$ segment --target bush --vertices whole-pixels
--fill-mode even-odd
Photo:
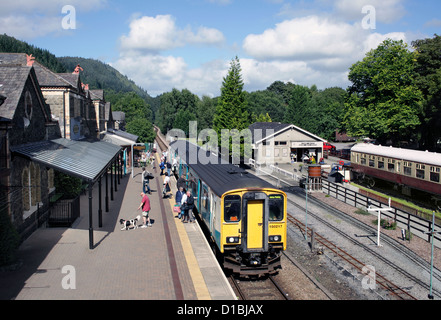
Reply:
[[[380,222],[380,226],[384,228],[384,229],[391,230],[396,230],[397,224],[396,222],[386,219],[381,219]],[[374,224],[378,224],[378,219],[376,219],[371,222]]]
[[[55,172],[55,187],[57,191],[55,192],[62,194],[63,194],[63,199],[75,199],[81,193],[82,189],[82,180],[78,178],[74,177],[59,172]]]

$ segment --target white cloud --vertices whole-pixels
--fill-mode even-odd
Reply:
[[[130,24],[130,30],[128,34],[120,37],[120,58],[112,65],[124,74],[126,74],[139,85],[147,90],[153,96],[169,91],[175,88],[181,90],[186,88],[201,96],[205,94],[214,96],[218,95],[223,76],[228,69],[228,64],[217,61],[213,61],[192,69],[187,64],[182,57],[164,56],[163,52],[186,46],[219,46],[225,41],[224,35],[219,30],[202,26],[195,30],[190,26],[179,28],[176,23],[175,18],[170,15],[159,15],[155,17],[144,16],[133,20]]]
[[[258,59],[285,59],[290,60],[294,59],[299,60],[303,59],[308,60],[320,59],[326,57],[345,56],[353,53],[355,40],[367,32],[362,29],[349,24],[341,22],[335,22],[315,16],[309,16],[309,17],[287,20],[277,24],[275,28],[269,29],[258,35],[250,35],[245,38],[243,47],[248,54]]]
[[[175,88],[179,90],[188,89],[193,93],[200,96],[204,95],[215,96],[219,96],[222,79],[226,74],[230,64],[220,60],[215,60],[202,65],[198,68],[190,69],[183,58],[179,57],[155,55],[143,55],[139,56],[133,55],[128,55],[117,60],[112,66],[128,76],[140,86],[146,89],[151,96],[156,96],[164,92],[168,92]]]
[[[155,17],[146,16],[133,20],[130,24],[130,31],[128,36],[124,35],[120,39],[122,51],[131,50],[140,50],[150,52],[160,52],[191,44],[216,45],[223,43],[225,39],[223,35],[219,30],[205,27],[200,27],[195,34],[190,27],[184,29],[180,29],[176,26],[175,19],[170,15],[159,15]]]
[[[325,88],[331,86],[341,86],[345,87],[348,83],[347,76],[350,66],[364,57],[366,53],[375,48],[383,41],[388,38],[395,40],[406,40],[406,35],[402,33],[391,33],[387,34],[373,33],[362,28],[360,23],[351,24],[317,16],[309,16],[284,21],[260,34],[249,35],[245,39],[243,45],[245,52],[252,58],[245,62],[244,70],[246,74],[247,83],[254,84],[271,84],[271,79],[291,82],[306,85],[316,84],[320,88]]]

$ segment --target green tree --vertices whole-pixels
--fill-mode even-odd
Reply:
[[[243,130],[248,128],[250,124],[249,120],[249,116],[246,98],[243,90],[244,84],[242,79],[240,62],[238,57],[237,57],[231,61],[230,68],[227,76],[223,79],[223,83],[221,89],[221,95],[219,99],[213,124],[219,140],[219,146],[222,146],[221,136],[222,130],[228,129],[234,135],[233,139],[230,139],[229,148],[229,153],[231,156],[233,147],[232,142],[236,138],[236,131],[240,133]],[[244,139],[240,137],[240,146],[242,155],[244,151]],[[223,153],[226,152],[224,149]]]
[[[249,111],[252,114],[259,115],[263,114],[264,115],[268,114],[271,119],[276,122],[280,122],[284,121],[284,117],[286,110],[285,104],[282,96],[277,93],[273,91],[266,90],[247,93],[247,100]],[[252,122],[256,122],[253,119]]]
[[[415,54],[411,52],[403,41],[395,41],[387,39],[377,49],[370,51],[362,61],[356,63],[350,68],[349,79],[352,83],[348,90],[347,100],[345,105],[346,109],[344,124],[350,135],[357,136],[369,136],[383,142],[391,140],[393,144],[397,144],[401,141],[410,139],[420,122],[419,117],[422,106],[422,93],[416,86],[414,74],[414,64]]]
[[[141,117],[137,118],[136,118],[131,121],[127,123],[126,128],[127,132],[138,136],[141,143],[153,143],[154,139],[156,138],[156,134],[153,128],[153,127],[152,123],[145,118]]]
[[[424,95],[423,110],[421,117],[421,124],[420,129],[422,146],[424,150],[436,151],[437,146],[437,142],[441,137],[441,107],[441,36],[434,35],[434,37],[415,41],[411,44],[415,48],[416,56],[416,63],[415,68],[417,85]]]
[[[198,131],[200,131],[204,129],[209,129],[213,128],[213,122],[216,111],[217,102],[218,98],[212,98],[207,96],[203,96],[201,100],[199,102],[197,106],[197,112],[196,112],[198,124]]]
[[[161,95],[160,100],[160,107],[157,113],[157,123],[163,133],[166,134],[170,130],[174,128],[175,119],[179,111],[185,112],[186,111],[193,113],[197,110],[197,107],[200,100],[198,96],[193,94],[189,90],[185,89],[181,91],[174,89],[171,92],[165,93]],[[187,125],[188,128],[188,122]]]
[[[300,127],[306,130],[310,130],[311,122],[317,118],[315,117],[312,118],[306,115],[310,113],[311,107],[311,92],[309,88],[301,85],[297,85],[292,88],[291,92],[291,96],[287,107],[284,120],[286,123],[290,123]]]
[[[173,129],[180,129],[184,131],[187,137],[189,136],[189,125],[190,121],[196,121],[196,115],[192,112],[190,110],[180,109],[177,113],[175,117],[174,122]]]

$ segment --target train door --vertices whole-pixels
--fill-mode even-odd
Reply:
[[[244,195],[243,200],[244,211],[243,228],[245,231],[245,249],[247,252],[260,251],[268,251],[268,241],[264,240],[268,238],[268,203],[266,193],[256,193],[252,192]]]

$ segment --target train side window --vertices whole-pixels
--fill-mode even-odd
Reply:
[[[393,172],[395,171],[395,160],[391,159],[388,159],[388,171]]]
[[[236,222],[241,220],[241,197],[238,195],[229,195],[224,198],[224,218],[225,222]]]
[[[420,164],[416,164],[416,178],[423,179],[425,179],[425,165]]]
[[[369,156],[369,167],[375,167],[375,156]]]
[[[412,176],[412,163],[410,162],[404,162],[404,174],[408,176]]]
[[[378,158],[378,169],[384,169],[384,158]]]
[[[440,171],[441,171],[439,167],[430,167],[430,181],[438,183],[440,182]]]
[[[269,221],[281,221],[284,217],[284,197],[281,195],[276,194],[274,195],[270,195],[269,198]]]

